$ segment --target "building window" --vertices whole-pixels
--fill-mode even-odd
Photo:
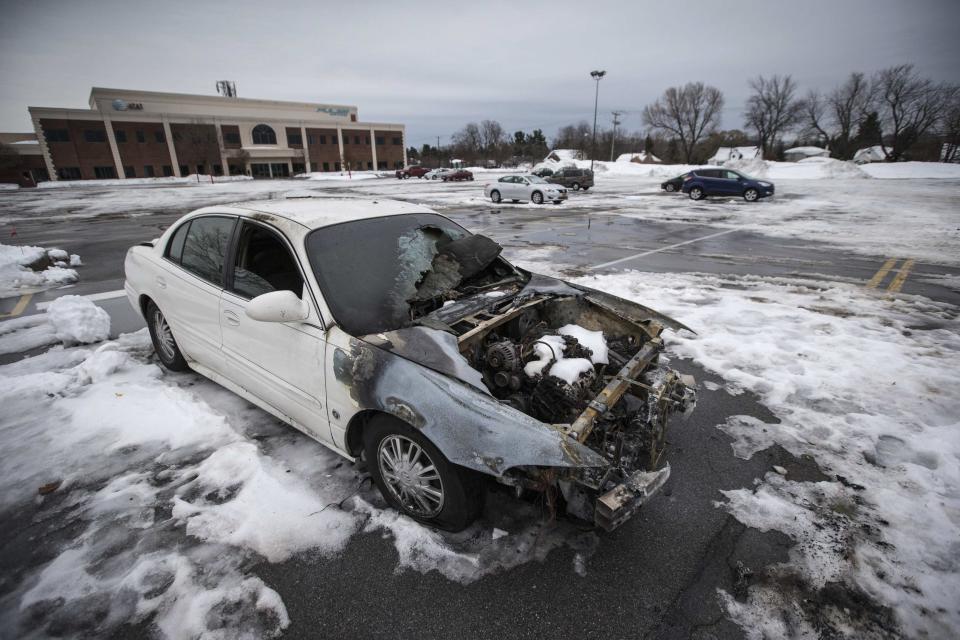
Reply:
[[[218,176],[222,176],[223,174],[223,168],[221,164],[214,164],[213,167],[214,175]]]
[[[223,134],[224,142],[226,144],[236,145],[240,145],[241,141],[239,132],[227,132]]]
[[[329,162],[323,162],[322,165],[322,170],[325,172],[331,171],[330,170]]]
[[[163,168],[163,175],[166,177],[171,177],[174,175],[173,170],[171,165],[164,165]]]
[[[91,130],[89,129],[84,131],[84,137],[86,142],[95,143],[99,143],[106,142],[106,135],[104,130]]]
[[[229,174],[233,176],[243,174],[242,169],[239,165],[231,164],[227,166],[229,167]]]
[[[271,177],[270,170],[270,165],[266,163],[252,163],[251,166],[252,174],[254,178],[267,178]]]
[[[288,133],[287,136],[288,145],[297,145],[302,146],[303,142],[301,133]]]
[[[341,163],[339,162],[335,162],[334,165],[334,171],[341,171]]]
[[[117,179],[117,174],[114,166],[100,166],[94,167],[95,179]]]
[[[292,164],[294,174],[300,174],[306,172],[305,163],[294,163]]]
[[[273,145],[277,144],[276,134],[272,128],[264,124],[261,124],[254,127],[252,132],[253,144]]]
[[[364,144],[369,145],[370,143],[370,138],[369,136],[365,136],[364,141],[365,141]]]
[[[129,165],[124,167],[124,171],[126,179],[127,178],[135,178],[136,176],[135,170],[133,166]]]
[[[115,130],[115,139],[117,143],[126,143],[127,141],[126,132],[123,130]]]
[[[350,139],[349,136],[343,136],[342,138],[344,146],[345,145],[349,144]]]
[[[67,129],[52,129],[44,131],[44,135],[47,142],[70,142],[69,133]]]
[[[373,165],[372,161],[368,161],[367,164],[367,168],[368,170],[372,170],[373,169]]]
[[[145,132],[142,130],[136,130],[135,133],[136,139],[138,143],[145,143],[146,138],[145,136]]]
[[[155,177],[154,167],[151,165],[145,165],[144,168],[144,176],[150,178]]]
[[[381,136],[377,136],[375,139],[376,145],[385,145],[385,137]]]
[[[399,146],[402,145],[402,138],[400,137],[394,137],[392,140],[393,145]]]
[[[81,173],[79,168],[75,167],[64,167],[57,170],[57,175],[59,179],[64,180],[77,180],[81,179]]]
[[[354,144],[358,145],[361,144],[360,140],[360,136],[354,136]]]
[[[387,161],[378,161],[378,169],[383,170],[387,169],[388,165]]]
[[[205,165],[201,164],[198,164],[196,168],[197,168],[197,172],[196,170],[197,175],[205,175]]]
[[[187,165],[180,165],[180,173],[182,177],[186,177],[189,173],[189,166]]]
[[[154,133],[155,141],[158,143],[165,143],[166,141],[164,131],[160,130],[156,130]],[[138,138],[140,137],[138,134]]]

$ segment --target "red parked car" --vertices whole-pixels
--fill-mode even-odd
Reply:
[[[397,170],[396,175],[397,179],[402,179],[412,177],[422,178],[430,169],[422,166],[412,166],[405,169]]]
[[[442,181],[459,181],[466,180],[470,181],[474,180],[472,172],[462,169],[458,169],[446,174],[442,176]]]

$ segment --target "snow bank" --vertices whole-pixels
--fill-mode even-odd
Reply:
[[[166,185],[201,184],[239,182],[252,180],[253,178],[245,175],[233,176],[213,176],[201,174],[191,174],[184,177],[171,176],[167,177],[143,178],[111,179],[76,180],[67,180],[47,181],[38,183],[37,188],[46,189],[55,189],[75,187],[94,187],[139,186]]]
[[[789,563],[776,569],[815,590],[832,581],[854,586],[895,611],[907,637],[955,637],[960,629],[960,556],[958,552],[960,501],[960,377],[956,365],[960,351],[960,324],[954,307],[911,296],[889,299],[859,286],[806,280],[690,274],[645,274],[632,272],[581,278],[578,282],[649,305],[690,325],[698,334],[667,334],[671,350],[692,359],[725,379],[728,389],[753,391],[781,421],[767,424],[746,416],[733,417],[722,427],[734,440],[735,455],[746,457],[777,442],[796,455],[810,455],[837,482],[801,483],[771,473],[758,488],[725,491],[724,507],[748,526],[781,531],[797,541]],[[779,610],[804,611],[782,579],[755,579],[747,604],[737,604],[738,616],[752,609],[756,618],[777,619]]]
[[[960,179],[960,164],[951,163],[923,162],[909,161],[911,162],[898,162],[894,163],[878,162],[859,165],[860,169],[871,177],[885,179],[928,179],[932,178],[941,179]]]
[[[0,323],[0,354],[19,353],[50,344],[61,343],[66,345],[87,344],[102,341],[108,339],[110,328],[110,318],[108,313],[86,298],[71,295],[58,298],[51,302],[45,314],[31,315],[12,319]]]
[[[773,180],[790,179],[820,180],[825,179],[857,179],[869,177],[860,166],[853,163],[829,158],[813,157],[794,162],[779,162],[763,160],[756,158],[725,162],[724,167],[735,169],[754,177]]]
[[[20,188],[18,184],[12,183],[0,183],[0,191],[8,191],[17,190]]]
[[[314,172],[301,174],[297,174],[295,178],[302,178],[312,181],[328,181],[351,180],[361,180],[376,179],[386,177],[395,177],[395,173],[378,172],[370,171],[355,171],[351,173],[343,172]]]
[[[14,246],[0,244],[0,297],[10,297],[24,293],[77,282],[79,277],[76,271],[67,267],[80,265],[80,256],[69,256],[66,251],[59,249],[48,249],[32,246]]]

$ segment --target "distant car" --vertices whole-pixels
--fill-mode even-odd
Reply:
[[[588,169],[581,169],[573,167],[564,167],[554,171],[547,169],[542,169],[534,174],[553,184],[559,184],[572,190],[577,191],[581,189],[585,191],[594,186],[594,174],[592,170]]]
[[[690,173],[685,173],[665,181],[661,184],[661,188],[666,191],[671,193],[680,191],[684,180]]]
[[[459,169],[445,174],[440,177],[444,181],[471,181],[475,179],[472,172],[463,169]]]
[[[682,189],[693,200],[700,200],[708,196],[739,196],[749,202],[774,195],[774,184],[768,181],[757,180],[734,170],[719,168],[697,169],[692,171],[684,178]]]
[[[497,204],[503,200],[510,200],[514,202],[527,201],[537,204],[543,204],[547,199],[557,204],[568,198],[566,188],[559,185],[549,183],[541,177],[530,174],[518,174],[503,176],[496,182],[485,185],[484,194]]]
[[[444,175],[448,174],[453,172],[453,169],[445,168],[437,168],[429,171],[423,175],[424,179],[428,179],[435,180],[442,179]]]
[[[431,170],[421,166],[412,166],[405,169],[396,170],[396,177],[399,179],[414,177],[421,178]]]

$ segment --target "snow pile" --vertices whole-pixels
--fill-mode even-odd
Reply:
[[[58,189],[74,187],[107,187],[130,186],[174,185],[240,182],[252,180],[252,177],[244,175],[220,176],[212,176],[204,174],[191,174],[184,177],[167,176],[163,177],[143,178],[71,180],[44,181],[37,184],[38,189]]]
[[[787,179],[804,179],[808,180],[831,179],[857,179],[870,177],[863,171],[861,167],[853,163],[824,157],[811,157],[795,162],[778,162],[764,160],[757,158],[725,162],[724,167],[735,169],[756,178],[764,178],[772,180]]]
[[[14,246],[0,244],[0,297],[11,297],[26,292],[40,290],[58,285],[77,283],[79,277],[76,271],[66,267],[73,266],[80,266],[81,262],[79,256],[69,254],[61,249],[46,249],[34,246]]]
[[[637,301],[682,320],[700,334],[667,334],[671,349],[723,377],[732,391],[748,390],[758,395],[782,422],[769,424],[744,415],[732,418],[722,428],[735,439],[734,452],[744,458],[777,442],[796,455],[808,454],[837,482],[801,483],[771,473],[757,488],[726,491],[724,507],[748,526],[784,532],[799,543],[791,551],[791,562],[756,580],[746,603],[730,605],[736,619],[778,619],[785,610],[805,619],[800,600],[831,582],[862,591],[894,611],[907,636],[955,637],[960,629],[960,555],[957,544],[960,534],[960,376],[956,364],[960,355],[960,324],[955,307],[911,295],[888,299],[856,285],[787,279],[683,274],[642,274],[631,272],[582,278],[581,283]],[[804,585],[805,590],[783,589],[784,584]]]
[[[960,164],[952,163],[910,161],[893,163],[879,162],[860,165],[860,169],[873,178],[888,179],[960,179]]]
[[[17,353],[60,342],[69,345],[92,343],[108,339],[110,328],[109,314],[86,298],[71,295],[58,298],[51,302],[45,313],[20,317],[0,323],[0,354]]]
[[[559,378],[568,384],[572,384],[582,375],[592,369],[594,364],[606,364],[608,360],[608,347],[601,331],[594,331],[572,324],[557,329],[558,335],[546,335],[533,343],[535,359],[528,362],[524,367],[524,373],[529,377],[533,378],[543,375],[550,375]],[[575,338],[580,345],[592,351],[590,359],[579,357],[567,357],[565,353],[567,347],[564,336]]]
[[[0,191],[14,190],[18,190],[20,188],[18,184],[14,183],[0,183]]]
[[[301,174],[297,174],[295,178],[303,178],[312,181],[328,181],[351,180],[359,180],[376,179],[386,177],[395,177],[395,172],[390,174],[371,171],[353,171],[352,173],[344,172],[314,172]]]

